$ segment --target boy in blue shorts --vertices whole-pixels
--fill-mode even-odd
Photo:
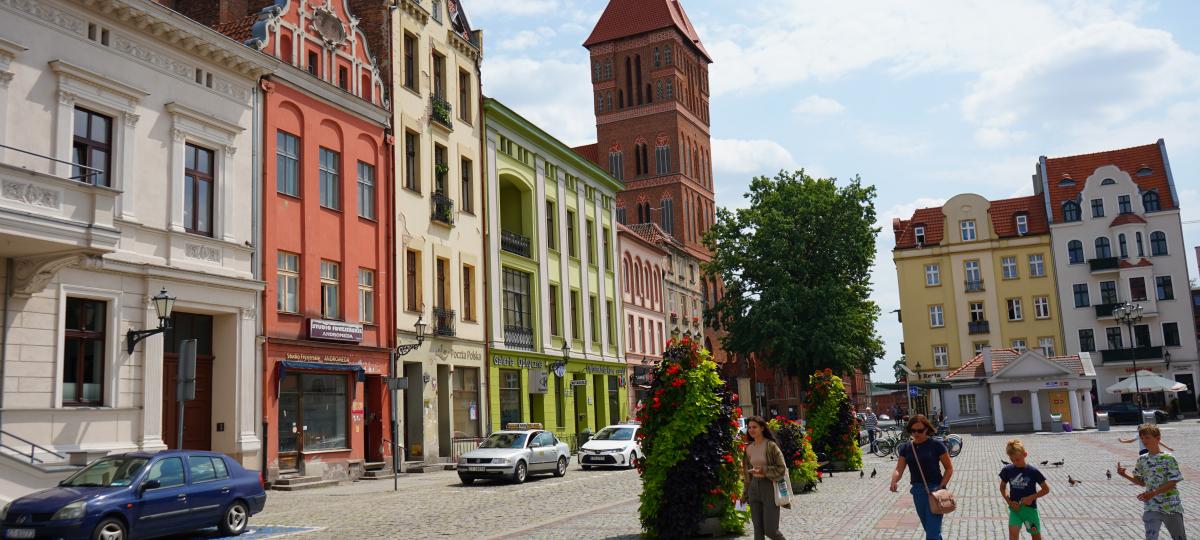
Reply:
[[[1020,530],[1023,524],[1034,540],[1041,540],[1041,527],[1036,501],[1050,492],[1045,476],[1035,467],[1026,463],[1027,453],[1020,439],[1012,439],[1006,445],[1006,453],[1013,463],[1005,466],[999,473],[1000,481],[999,490],[1009,507],[1009,540],[1019,540]]]

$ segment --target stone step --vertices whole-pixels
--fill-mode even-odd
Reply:
[[[404,462],[404,466],[403,470],[407,473],[412,474],[419,474],[425,472],[426,463],[422,461],[408,461]]]
[[[312,481],[295,484],[281,484],[277,483],[271,487],[273,490],[282,491],[295,491],[313,489],[338,485],[340,482],[337,480],[322,480],[318,478],[316,481]]]
[[[363,480],[372,480],[389,479],[393,478],[394,474],[387,470],[367,470],[361,478]]]
[[[364,469],[367,471],[371,471],[382,470],[386,468],[386,462],[368,462],[364,464]]]
[[[275,481],[275,485],[280,486],[294,486],[324,481],[320,476],[289,476],[287,477],[281,477]]]

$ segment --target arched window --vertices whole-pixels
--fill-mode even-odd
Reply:
[[[1162,231],[1155,231],[1150,234],[1151,254],[1153,256],[1163,256],[1168,255],[1168,250],[1166,236]]]
[[[643,223],[645,222],[643,210],[643,206],[639,203],[637,206],[638,216],[637,220],[638,219],[637,223]]]
[[[1068,250],[1069,264],[1082,264],[1085,260],[1081,241],[1077,240],[1068,241]]]
[[[1068,201],[1063,204],[1063,209],[1064,221],[1069,222],[1081,221],[1081,212],[1078,203],[1074,201]]]
[[[1110,240],[1106,237],[1100,237],[1095,240],[1095,255],[1097,259],[1106,258],[1112,257]]]
[[[1154,212],[1160,210],[1160,205],[1158,193],[1155,191],[1148,191],[1142,195],[1144,210],[1146,212]]]
[[[1137,252],[1138,257],[1145,257],[1143,238],[1142,233],[1139,231],[1135,233]]]
[[[1128,254],[1127,243],[1125,234],[1118,234],[1119,254],[1121,259],[1128,259]]]
[[[625,293],[631,294],[631,290],[629,280],[631,279],[630,270],[630,263],[628,257],[625,257],[623,264],[625,280],[624,281],[624,289]]]

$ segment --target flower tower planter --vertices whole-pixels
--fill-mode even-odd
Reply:
[[[800,422],[788,419],[782,416],[778,416],[768,421],[768,425],[776,435],[787,464],[792,486],[796,493],[806,493],[815,488],[819,474],[817,470],[818,462],[812,446],[811,437]]]
[[[708,352],[693,341],[686,339],[670,341],[655,372],[649,399],[636,414],[642,426],[639,432],[644,457],[637,466],[643,482],[639,518],[646,536],[654,538],[685,538],[704,533],[713,534],[713,524],[719,524],[720,533],[741,534],[749,513],[734,509],[742,490],[741,468],[743,449],[738,433],[738,418],[742,413],[736,405],[736,396],[727,393]]]
[[[807,410],[807,423],[813,442],[813,448],[816,453],[825,455],[829,461],[829,468],[833,470],[857,470],[862,468],[862,458],[861,449],[858,444],[858,426],[841,379],[828,369],[813,374],[810,378],[808,395],[806,400]]]

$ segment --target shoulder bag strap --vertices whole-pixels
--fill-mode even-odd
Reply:
[[[921,464],[915,443],[910,443],[910,448],[913,454],[914,459],[917,463],[923,482],[927,494],[931,496],[932,494],[928,486],[927,480]]]

